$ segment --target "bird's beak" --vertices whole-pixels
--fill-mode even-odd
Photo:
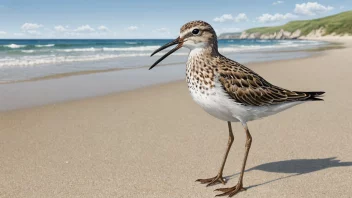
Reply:
[[[162,50],[169,47],[177,44],[177,46],[164,55],[153,64],[149,69],[150,70],[154,67],[164,59],[174,52],[181,48],[183,43],[183,39],[182,39],[179,37],[175,39],[175,40],[168,43],[162,46],[153,52],[151,55],[152,56]]]

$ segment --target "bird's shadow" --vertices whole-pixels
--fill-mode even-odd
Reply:
[[[282,161],[266,163],[251,168],[245,171],[248,172],[254,170],[259,170],[268,172],[281,173],[287,173],[287,174],[291,173],[290,175],[267,181],[263,183],[252,185],[247,188],[251,188],[267,184],[273,182],[291,177],[309,173],[321,170],[328,168],[337,167],[348,166],[352,166],[352,162],[340,162],[340,160],[336,160],[336,157],[329,157],[331,158],[317,159],[298,159]],[[238,173],[231,175],[225,177],[226,181],[231,179],[240,174]]]

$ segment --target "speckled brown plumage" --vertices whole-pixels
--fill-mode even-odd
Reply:
[[[218,67],[218,77],[223,87],[232,99],[236,102],[246,105],[258,106],[271,105],[295,101],[300,101],[310,99],[320,93],[312,92],[302,92],[292,91],[275,86],[268,82],[263,78],[248,68],[237,62],[220,55],[220,56],[216,58]]]
[[[209,26],[211,27],[209,23],[203,21],[197,20],[196,21],[192,21],[187,23],[180,28],[180,32],[184,32],[184,31],[189,29],[192,28],[199,26],[199,27],[203,26],[205,27],[209,27]]]
[[[292,91],[275,86],[270,83],[253,71],[237,62],[229,59],[219,54],[215,56],[195,56],[190,59],[187,64],[186,77],[189,88],[195,90],[196,92],[202,89],[201,93],[205,94],[209,94],[209,90],[215,86],[215,76],[220,81],[223,88],[231,99],[235,102],[245,105],[260,106],[279,104],[287,102],[300,101],[314,98],[314,96],[319,95],[319,92],[302,92]]]
[[[207,95],[211,94],[211,89],[216,86],[215,85],[214,77],[215,77],[214,69],[211,64],[206,64],[206,62],[210,62],[207,57],[205,58],[200,55],[195,57],[194,57],[187,62],[186,77],[187,82],[189,90],[198,93],[198,92],[204,95]]]

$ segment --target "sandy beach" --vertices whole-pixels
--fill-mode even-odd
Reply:
[[[195,182],[196,179],[216,176],[226,147],[228,136],[227,126],[225,122],[215,119],[206,113],[192,100],[184,80],[103,96],[0,113],[0,197],[113,197],[124,198],[187,197],[196,198],[214,197],[217,193],[212,190],[223,186],[222,184],[206,188],[205,186]],[[300,59],[248,64],[249,67],[276,85],[293,90],[326,92],[323,102],[308,102],[268,118],[248,123],[253,140],[244,178],[244,186],[249,189],[234,197],[352,197],[352,99],[351,85],[352,63],[352,40],[338,40],[345,43],[346,48],[323,51],[321,55]],[[228,180],[226,187],[230,187],[236,184],[244,152],[245,134],[240,124],[234,122],[233,127],[235,138],[224,172]]]

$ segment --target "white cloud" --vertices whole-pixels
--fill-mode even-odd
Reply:
[[[132,31],[134,31],[138,29],[138,27],[136,26],[129,26],[127,29],[127,30]]]
[[[273,15],[266,13],[256,19],[260,22],[263,23],[265,23],[276,22],[289,19],[297,18],[297,16],[290,13],[282,14],[277,13]]]
[[[234,20],[236,21],[234,22],[248,21],[248,18],[245,13],[241,13],[237,15]]]
[[[88,35],[93,36],[100,35],[96,30],[89,25],[84,25],[80,26],[75,29],[70,29],[69,26],[57,25],[58,26],[54,26],[54,30],[58,33],[64,33],[65,36],[71,37],[86,36]],[[108,28],[104,26],[100,26],[96,29],[103,32],[107,32],[108,30]]]
[[[40,28],[45,26],[41,25],[43,24],[29,23],[25,23],[21,26],[21,31],[22,29],[23,33],[29,34],[27,35],[37,36],[41,35],[41,32],[37,30]],[[19,34],[15,36],[20,36]],[[14,36],[16,34],[15,32]]]
[[[64,32],[68,31],[67,28],[63,27],[65,26],[59,25],[57,26],[55,26],[54,29],[55,31],[60,32]]]
[[[88,25],[83,25],[79,27],[74,30],[76,32],[93,32],[96,30]]]
[[[273,2],[272,5],[284,4],[283,3],[285,2],[283,1],[278,0],[278,1]]]
[[[306,2],[308,3],[296,4],[295,7],[294,12],[298,14],[305,15],[314,15],[324,13],[334,9],[332,6],[325,6],[320,4],[316,2]]]
[[[345,8],[345,6],[340,6],[340,8],[341,10]]]
[[[218,22],[222,22],[229,21],[233,20],[233,16],[230,14],[223,14],[222,16],[214,18],[213,21]]]
[[[6,35],[7,33],[8,32],[2,31],[0,31],[0,35]]]
[[[109,29],[105,26],[102,25],[98,27],[98,30],[103,31],[109,31]]]
[[[214,18],[213,21],[218,22],[234,21],[236,22],[247,21],[248,19],[248,18],[245,13],[241,13],[239,14],[235,17],[234,17],[230,14],[223,14],[222,16]]]
[[[43,25],[34,23],[24,23],[21,27],[22,30],[25,31],[39,29],[37,28],[43,27]]]

